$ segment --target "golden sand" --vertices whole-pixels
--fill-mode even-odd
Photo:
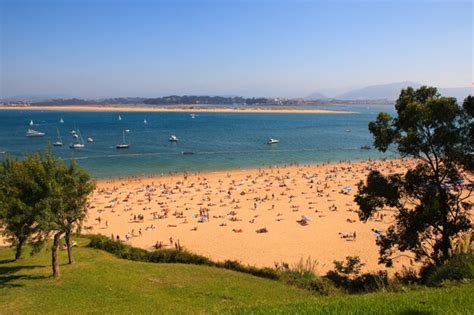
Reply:
[[[173,248],[177,242],[184,248],[218,261],[228,259],[237,260],[250,265],[273,267],[276,262],[296,263],[301,259],[311,258],[319,262],[319,271],[324,272],[333,268],[333,260],[343,260],[346,256],[359,256],[366,265],[364,270],[375,270],[383,268],[378,264],[378,248],[375,243],[376,237],[374,230],[384,231],[392,220],[391,211],[383,211],[384,216],[364,223],[359,221],[354,200],[358,182],[365,179],[370,169],[376,168],[386,173],[402,171],[412,162],[406,161],[383,161],[347,162],[332,164],[270,167],[266,168],[223,172],[183,174],[179,175],[99,181],[98,186],[92,197],[88,220],[85,224],[88,233],[97,233],[117,237],[131,245],[152,250],[154,245],[161,242],[165,248]],[[308,219],[305,226],[301,220],[304,216]],[[265,227],[266,233],[255,232]],[[403,264],[409,263],[409,259],[404,259]]]
[[[311,109],[283,108],[278,108],[272,107],[268,108],[260,107],[215,108],[208,108],[190,105],[179,105],[167,107],[141,107],[109,106],[111,105],[101,106],[96,105],[92,106],[75,105],[67,106],[0,106],[0,110],[25,110],[48,111],[87,111],[110,112],[177,112],[196,113],[200,112],[219,113],[287,113],[310,114],[353,114],[354,112],[335,110]]]

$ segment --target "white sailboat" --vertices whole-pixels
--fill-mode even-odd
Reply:
[[[74,129],[70,131],[70,134],[74,136],[74,135],[78,134],[77,133],[76,129],[77,131],[76,124],[74,121]]]
[[[72,149],[77,149],[84,148],[85,146],[84,141],[81,134],[79,130],[78,129],[76,134],[79,141],[78,141],[71,143],[70,143],[69,147]]]
[[[34,125],[33,120],[30,120],[30,121],[29,125],[32,126]]]
[[[123,138],[122,143],[117,144],[116,147],[118,149],[128,149],[130,145],[127,142],[126,144],[125,137],[125,133],[130,131],[127,129],[125,130],[123,130]]]
[[[60,134],[58,127],[57,129],[57,134],[58,138],[56,142],[53,143],[53,146],[63,146],[63,144]]]
[[[120,122],[122,119],[122,118],[119,114],[118,119]]]
[[[145,118],[144,120],[144,124],[147,124],[147,120]]]
[[[62,117],[61,117],[59,122],[62,123],[64,123],[64,121]]]

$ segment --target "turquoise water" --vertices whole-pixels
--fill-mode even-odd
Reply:
[[[330,161],[378,158],[387,156],[373,150],[360,150],[361,145],[372,144],[372,138],[367,129],[368,122],[374,119],[379,111],[386,111],[387,107],[346,107],[342,109],[357,111],[357,114],[307,114],[197,113],[195,119],[191,118],[189,113],[117,112],[71,112],[4,110],[0,112],[0,151],[7,151],[8,155],[21,157],[24,153],[44,149],[48,143],[56,141],[58,127],[65,146],[52,148],[54,153],[66,159],[74,158],[97,178],[137,175],[158,174],[170,172],[229,169],[267,165],[298,163],[312,163]],[[93,144],[86,143],[85,149],[71,150],[68,144],[73,141],[70,131],[75,127],[79,129],[85,141],[89,136],[95,140]],[[31,119],[34,123],[33,129],[47,133],[43,138],[27,138],[25,134]],[[122,141],[122,132],[125,128],[131,130],[126,135],[126,141],[130,143],[130,149],[118,150],[114,146]],[[280,144],[267,145],[266,141],[270,138],[280,139]],[[177,143],[172,143],[167,140],[172,133],[181,140]],[[193,155],[182,155],[184,151],[193,152]],[[62,117],[65,123],[58,123]],[[117,120],[120,114],[123,120]]]

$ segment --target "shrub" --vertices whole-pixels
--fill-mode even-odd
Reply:
[[[335,268],[327,273],[325,277],[326,278],[333,282],[336,287],[341,288],[350,293],[364,293],[378,291],[398,291],[400,287],[400,282],[396,279],[390,279],[386,271],[381,271],[374,273],[366,273],[359,275],[361,269],[364,264],[361,262],[359,257],[347,256],[345,261],[334,261]]]
[[[422,271],[422,278],[425,283],[429,286],[440,286],[445,280],[460,281],[470,279],[474,279],[474,254],[470,253],[471,254],[462,254],[454,256],[447,261],[443,264],[439,266],[433,266],[433,265],[425,267]]]
[[[280,280],[286,284],[291,285],[320,294],[325,295],[335,294],[337,290],[332,282],[327,279],[321,277],[316,274],[317,261],[308,258],[305,262],[302,258],[297,264],[291,266],[285,263],[281,263],[276,266]]]

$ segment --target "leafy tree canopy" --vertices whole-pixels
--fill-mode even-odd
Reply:
[[[413,251],[415,259],[430,263],[441,263],[449,257],[452,239],[461,232],[472,229],[469,212],[472,206],[469,198],[472,191],[472,184],[464,182],[465,176],[473,172],[473,122],[474,100],[472,96],[467,97],[462,106],[458,105],[455,99],[440,96],[436,88],[423,86],[417,90],[411,88],[403,89],[396,103],[397,118],[381,112],[375,121],[369,123],[369,129],[374,137],[374,147],[383,152],[394,148],[403,158],[413,158],[417,165],[403,174],[384,175],[378,171],[373,171],[369,174],[366,183],[361,182],[355,200],[359,206],[359,218],[365,222],[382,209],[394,211],[395,221],[377,240],[380,250],[380,262],[390,265],[396,251]]]

